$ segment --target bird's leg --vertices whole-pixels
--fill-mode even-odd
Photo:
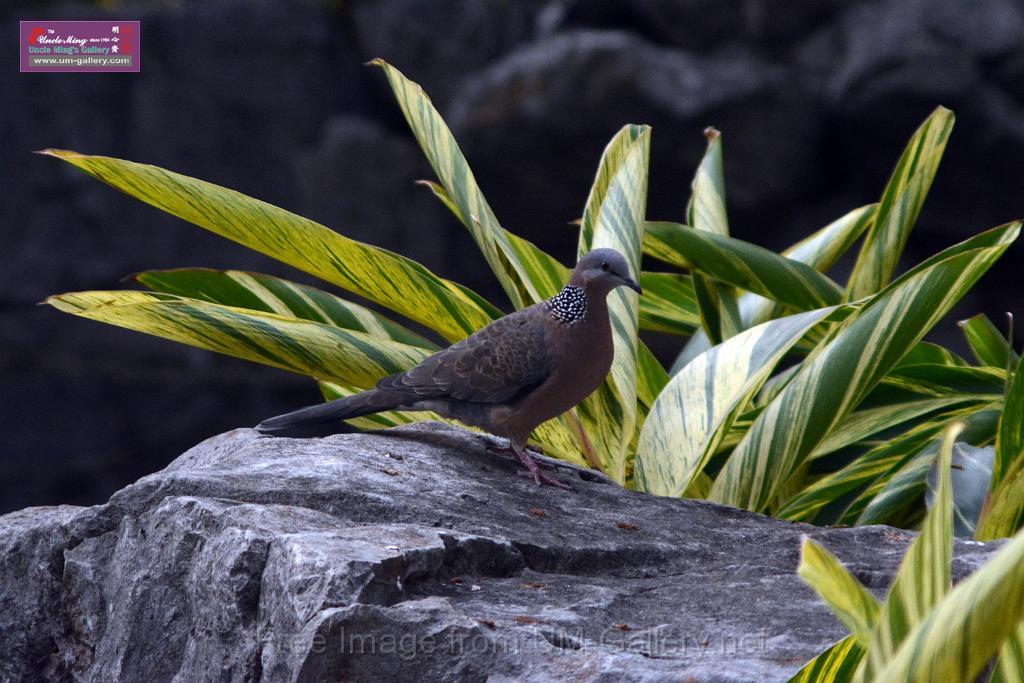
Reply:
[[[512,445],[510,439],[507,446],[498,446],[488,445],[485,450],[488,454],[499,455],[516,454],[518,458],[518,453]],[[540,468],[552,470],[557,468],[546,462],[533,459]],[[528,448],[523,448],[532,458],[535,453],[543,455],[542,451]]]
[[[565,483],[541,472],[538,462],[533,458],[525,447],[519,446],[510,440],[510,445],[522,464],[526,466],[538,486],[546,484],[560,489],[572,491],[572,487]]]

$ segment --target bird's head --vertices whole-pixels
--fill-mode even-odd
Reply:
[[[618,251],[608,248],[597,248],[584,255],[577,263],[569,283],[582,287],[587,291],[604,294],[619,286],[626,286],[642,295],[642,290],[639,284],[631,277],[626,260]]]

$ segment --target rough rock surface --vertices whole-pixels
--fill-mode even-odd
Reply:
[[[382,432],[303,440],[265,438],[246,428],[214,437],[95,507],[34,508],[0,517],[0,668],[1,680],[169,681],[510,680],[782,681],[845,631],[796,575],[801,535],[809,534],[827,546],[876,592],[884,590],[911,536],[887,527],[824,529],[792,524],[704,502],[658,498],[631,492],[564,464],[557,473],[576,487],[575,494],[536,486],[506,457],[485,453],[489,438],[431,423]],[[959,543],[953,572],[960,578],[987,560],[993,545]]]

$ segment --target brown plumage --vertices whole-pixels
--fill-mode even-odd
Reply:
[[[387,410],[429,410],[509,439],[510,447],[538,481],[565,488],[564,484],[541,473],[525,447],[531,433],[538,425],[572,408],[598,387],[609,372],[613,357],[613,344],[606,297],[617,286],[626,286],[640,293],[640,286],[631,278],[625,259],[613,249],[594,249],[579,261],[568,283],[555,297],[502,317],[446,349],[432,355],[413,368],[380,380],[374,389],[265,420],[256,429],[267,434],[282,434],[310,424],[347,419]]]

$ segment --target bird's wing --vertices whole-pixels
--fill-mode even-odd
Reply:
[[[408,371],[385,378],[378,383],[379,388],[405,394],[417,398],[449,398],[467,402],[503,403],[525,394],[545,380],[552,371],[551,357],[546,346],[543,304],[538,304],[503,317],[448,348],[435,354]]]

